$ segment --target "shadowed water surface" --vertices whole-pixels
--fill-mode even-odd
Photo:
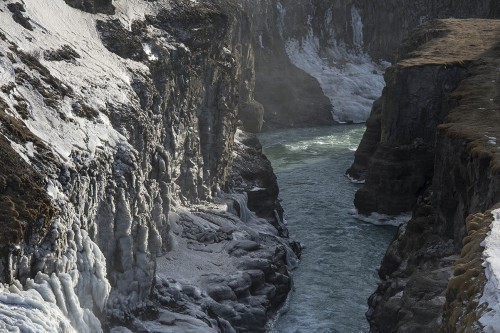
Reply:
[[[259,134],[265,153],[271,161],[278,180],[291,238],[298,240],[305,246],[299,268],[294,271],[295,290],[291,295],[288,303],[271,329],[275,333],[325,333],[329,332],[350,333],[367,332],[369,327],[364,315],[367,309],[367,298],[375,290],[378,279],[377,270],[383,255],[396,230],[396,227],[382,227],[356,220],[352,214],[354,193],[359,185],[354,184],[343,174],[352,162],[354,152],[358,145],[364,130],[362,125],[341,126],[285,130]]]

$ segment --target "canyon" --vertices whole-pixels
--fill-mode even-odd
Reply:
[[[347,175],[363,183],[353,202],[359,213],[395,215],[412,211],[412,219],[401,227],[387,251],[379,271],[381,282],[369,301],[368,317],[372,332],[495,330],[493,305],[495,268],[484,249],[492,224],[498,220],[499,185],[498,114],[498,89],[500,24],[491,18],[500,18],[500,6],[495,1],[417,1],[314,0],[306,2],[291,0],[171,0],[55,0],[48,2],[7,0],[0,3],[0,217],[0,330],[20,329],[44,332],[265,332],[293,286],[291,271],[297,266],[302,246],[288,237],[276,177],[254,132],[284,128],[366,122],[367,129]]]

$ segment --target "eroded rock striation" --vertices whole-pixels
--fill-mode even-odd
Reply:
[[[251,29],[247,14],[232,1],[112,1],[84,1],[2,2],[0,14],[0,144],[2,157],[0,182],[1,208],[0,295],[0,327],[7,330],[20,325],[41,332],[162,332],[264,332],[267,321],[287,296],[291,286],[289,271],[294,267],[299,247],[287,241],[275,177],[255,139],[237,131],[239,111],[255,106],[253,56],[248,33]],[[240,168],[251,163],[257,167],[251,173]],[[7,9],[10,5],[22,14],[23,20]]]
[[[499,133],[498,122],[498,47],[500,32],[500,22],[493,20],[445,20],[435,22],[416,31],[402,47],[397,62],[386,74],[387,86],[379,102],[374,105],[367,133],[360,144],[353,167],[347,172],[353,177],[364,177],[366,182],[356,195],[356,205],[361,213],[381,212],[387,214],[397,214],[407,210],[412,210],[412,219],[402,226],[386,253],[379,272],[382,281],[369,301],[370,309],[367,314],[373,332],[434,332],[481,331],[480,317],[491,310],[488,303],[481,299],[486,279],[482,265],[483,249],[481,245],[493,219],[490,211],[500,200],[498,165],[500,154],[496,142]]]

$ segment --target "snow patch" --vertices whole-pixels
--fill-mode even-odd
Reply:
[[[363,25],[361,16],[358,10],[355,6],[351,6],[351,20],[353,32],[353,42],[356,47],[357,47],[358,51],[361,51],[363,46]]]
[[[353,177],[348,174],[346,174],[346,176],[352,183],[357,184],[364,184],[365,182],[365,180],[363,179],[357,179]]]
[[[33,142],[27,142],[25,145],[27,155],[32,158],[34,157],[35,150]]]
[[[12,148],[16,151],[23,160],[30,165],[31,165],[31,162],[28,156],[29,156],[29,153],[26,147],[9,140]]]
[[[484,246],[483,257],[483,266],[485,267],[485,271],[487,282],[484,288],[483,294],[479,302],[480,305],[484,304],[488,304],[488,311],[478,320],[484,327],[484,332],[489,333],[500,332],[500,322],[498,319],[500,316],[500,254],[500,209],[492,210],[492,214],[494,219],[491,225],[491,229],[481,246]]]
[[[146,15],[154,14],[159,5],[152,2],[145,1],[141,0],[114,0],[113,4],[115,7],[115,13],[114,17],[118,17],[124,26],[131,30],[131,26],[133,21],[140,20],[144,20]],[[168,1],[163,1],[162,3],[164,6],[168,4]]]
[[[43,332],[80,333],[102,333],[100,322],[90,309],[82,308],[76,295],[74,289],[76,283],[70,274],[62,273],[58,275],[54,274],[50,276],[38,272],[34,280],[28,279],[24,288],[16,281],[12,286],[0,285],[0,330],[11,332]]]
[[[484,136],[488,139],[488,143],[492,145],[496,145],[497,143],[497,138],[495,137],[490,136],[486,135]]]
[[[2,82],[2,85],[7,85],[10,83],[15,82],[15,74],[14,69],[12,66],[12,64],[8,58],[9,57],[0,57],[0,82]]]
[[[151,45],[147,44],[143,44],[143,49],[147,56],[150,61],[154,61],[158,60],[158,56],[153,53],[151,47]]]
[[[64,200],[68,198],[59,190],[59,189],[53,180],[49,179],[47,182],[46,189],[47,194],[52,198],[57,201],[60,200]]]
[[[65,163],[71,163],[70,154],[75,150],[82,150],[92,156],[100,149],[113,148],[118,142],[126,140],[123,136],[113,129],[103,112],[109,104],[134,106],[140,104],[130,84],[134,72],[148,72],[147,66],[121,58],[106,49],[100,39],[96,27],[96,19],[103,19],[103,15],[92,15],[70,7],[62,0],[43,2],[31,0],[25,2],[26,14],[37,28],[32,31],[19,28],[8,10],[0,11],[1,31],[25,53],[41,54],[45,51],[59,49],[64,45],[70,46],[80,57],[76,62],[54,61],[45,61],[42,56],[39,61],[50,70],[51,74],[73,90],[75,99],[65,98],[60,107],[52,108],[46,105],[42,96],[32,88],[18,85],[15,92],[24,98],[30,110],[35,110],[25,122],[30,131],[42,139]],[[14,66],[20,67],[31,75],[38,75],[19,60],[15,65],[6,57],[1,57],[0,62],[0,77],[2,82],[15,82]],[[84,101],[88,106],[102,113],[93,120],[74,116],[72,106],[76,98]],[[120,13],[130,12],[131,5],[124,1],[116,1]],[[142,9],[134,8],[135,12],[127,14],[129,18],[137,19]],[[0,41],[0,50],[8,52],[9,43]],[[35,152],[27,146],[25,156]],[[12,104],[13,96],[8,96],[7,103]],[[138,5],[144,1],[130,1]],[[62,116],[70,120],[62,120]]]
[[[276,5],[276,7],[278,15],[277,21],[278,29],[279,34],[282,40],[284,38],[285,22],[286,10],[284,6],[282,5],[280,1],[278,1]]]
[[[3,332],[49,332],[76,333],[76,331],[57,305],[56,300],[50,286],[46,283],[38,286],[41,292],[33,289],[29,290],[24,290],[19,284],[10,286],[0,285],[0,330]]]
[[[354,33],[354,41],[359,49],[357,53],[349,50],[342,44],[334,40],[331,47],[325,50],[320,50],[319,39],[315,37],[309,20],[309,34],[301,40],[289,39],[286,43],[286,51],[292,63],[318,80],[323,92],[331,101],[333,108],[332,113],[334,120],[340,123],[354,122],[358,124],[367,120],[373,103],[381,94],[384,85],[383,72],[390,64],[384,62],[377,64],[366,54],[361,51],[363,35],[361,18],[357,10],[354,6],[351,13]],[[320,56],[321,52],[328,57]]]
[[[259,42],[259,45],[263,50],[264,46],[263,42],[263,38],[262,34],[259,34],[258,38]]]

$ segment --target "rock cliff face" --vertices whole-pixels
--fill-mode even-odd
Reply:
[[[482,325],[478,319],[490,308],[480,298],[485,284],[481,244],[492,220],[490,211],[500,200],[500,188],[498,170],[499,152],[495,141],[500,133],[496,124],[498,120],[498,61],[495,56],[498,51],[499,22],[491,20],[443,20],[421,28],[402,46],[398,62],[386,74],[387,86],[380,101],[373,108],[368,131],[360,145],[354,165],[348,172],[354,177],[365,177],[367,183],[356,195],[356,205],[362,213],[378,212],[396,214],[406,210],[413,210],[412,220],[402,226],[386,253],[379,274],[382,280],[377,290],[369,299],[370,309],[367,314],[373,332],[391,332],[444,331],[449,332],[479,330]]]
[[[381,78],[383,67],[373,63],[363,51],[363,22],[359,12],[353,1],[339,1],[335,2],[320,0],[301,2],[285,0],[268,0],[250,1],[244,0],[242,5],[251,18],[253,37],[252,42],[255,53],[256,85],[256,99],[262,104],[265,111],[263,129],[327,125],[337,122],[362,122],[366,120],[372,103],[380,93],[383,86]],[[259,129],[248,126],[249,130]]]
[[[252,44],[255,51],[256,97],[263,107],[251,108],[244,113],[243,122],[248,130],[255,131],[275,128],[326,125],[334,122],[364,122],[368,117],[372,102],[379,96],[383,86],[381,75],[385,66],[380,60],[393,62],[396,49],[411,30],[431,20],[441,18],[500,18],[497,1],[483,0],[472,3],[465,1],[391,1],[347,0],[334,1],[316,0],[304,2],[285,0],[270,0],[246,1],[242,2],[245,11],[249,14],[253,33]]]
[[[282,3],[278,1],[259,0],[261,1],[243,1],[244,10],[248,13],[252,24],[252,37],[251,41],[255,52],[256,88],[256,98],[263,106],[263,111],[257,115],[263,120],[255,127],[253,123],[257,113],[243,113],[243,121],[247,129],[256,132],[262,128],[266,129],[290,127],[312,126],[322,124],[333,124],[330,101],[324,94],[318,81],[311,75],[293,65],[286,52],[286,41],[294,34],[289,32],[290,27],[295,30],[297,26],[304,28],[304,24],[307,20],[307,12],[302,4]],[[296,17],[296,22],[290,23],[287,17]],[[304,36],[308,31],[300,31],[300,37]],[[295,25],[298,21],[302,24]],[[289,13],[291,9],[294,13]]]
[[[170,332],[262,332],[269,317],[284,300],[291,285],[289,273],[295,259],[291,244],[280,236],[286,235],[273,170],[252,139],[234,140],[238,122],[238,111],[258,105],[254,99],[253,53],[248,42],[250,28],[248,16],[231,1],[194,2],[190,1],[155,2],[133,1],[107,1],[56,1],[3,2],[0,14],[0,89],[1,205],[0,327],[7,329],[20,325],[42,332],[103,332],[150,332],[167,326]],[[261,167],[261,172],[251,175],[240,168],[250,162]],[[255,215],[247,206],[260,207],[256,201],[265,203]],[[102,12],[110,15],[83,13],[80,8],[91,13]],[[23,311],[15,310],[23,303]]]
[[[360,150],[356,154],[357,159],[353,167],[348,172],[352,177],[364,179],[366,183],[355,195],[355,206],[363,215],[375,212],[394,215],[406,212],[411,210],[418,196],[422,194],[432,177],[434,158],[434,145],[436,138],[436,128],[443,120],[454,103],[449,95],[467,73],[461,65],[451,65],[406,66],[402,61],[387,71],[385,75],[387,85],[381,98],[374,106],[371,118],[367,123],[367,132],[363,139]]]

